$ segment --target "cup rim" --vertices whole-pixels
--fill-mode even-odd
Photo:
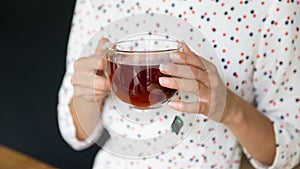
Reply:
[[[141,40],[139,39],[136,39],[132,40],[125,40],[114,42],[110,42],[106,44],[106,50],[110,52],[113,52],[123,54],[139,54],[156,53],[164,53],[175,52],[181,50],[183,48],[183,44],[182,42],[177,40],[161,39],[145,39]],[[116,46],[118,44],[130,42],[140,41],[144,41],[142,40],[151,41],[164,41],[176,43],[178,44],[177,48],[173,48],[160,50],[154,50],[140,51],[124,50],[113,48],[113,46]]]

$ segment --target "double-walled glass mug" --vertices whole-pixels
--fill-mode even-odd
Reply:
[[[169,77],[171,76],[161,73],[158,66],[162,63],[168,63],[172,62],[170,56],[174,53],[180,51],[183,47],[181,42],[173,40],[151,39],[145,39],[143,40],[134,40],[120,41],[115,43],[111,43],[106,46],[106,58],[108,62],[106,73],[112,85],[112,94],[114,95],[123,102],[136,109],[143,110],[159,108],[173,96],[176,90],[164,87],[159,84],[159,77]]]

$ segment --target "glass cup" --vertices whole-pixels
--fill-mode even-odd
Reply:
[[[183,47],[182,43],[174,40],[150,39],[145,39],[143,40],[130,40],[113,43],[108,44],[106,48],[106,58],[108,62],[106,73],[112,85],[112,94],[114,95],[123,102],[136,109],[143,110],[159,108],[173,96],[176,90],[164,87],[159,84],[159,77],[169,77],[171,76],[161,73],[158,66],[162,63],[168,63],[172,62],[170,57],[172,53],[180,51]]]

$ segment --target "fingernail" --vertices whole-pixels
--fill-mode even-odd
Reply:
[[[171,53],[170,57],[172,58],[170,59],[176,60],[180,60],[180,56],[179,55],[175,53]]]
[[[162,77],[159,78],[159,83],[164,85],[168,85],[170,83],[169,79]]]
[[[165,72],[169,72],[170,68],[168,65],[164,64],[160,64],[159,69],[165,71]]]

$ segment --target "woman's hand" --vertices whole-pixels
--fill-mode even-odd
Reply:
[[[110,84],[109,80],[105,77],[104,72],[106,68],[107,64],[105,57],[105,45],[109,40],[102,38],[99,42],[96,50],[94,54],[90,56],[81,58],[75,61],[74,66],[74,72],[72,76],[71,82],[73,86],[74,90],[74,94],[72,99],[70,103],[70,111],[73,118],[74,123],[76,130],[76,137],[80,140],[86,140],[93,132],[97,124],[101,123],[101,114],[100,114],[105,98],[110,90]]]
[[[272,165],[275,155],[275,135],[273,131],[273,126],[271,121],[254,107],[226,88],[219,75],[215,66],[211,63],[198,56],[190,50],[186,44],[184,44],[184,50],[173,55],[172,59],[174,63],[162,64],[159,69],[164,73],[173,76],[172,78],[166,77],[160,78],[160,85],[170,88],[189,92],[198,95],[198,101],[191,103],[185,103],[178,100],[170,101],[171,108],[181,111],[190,113],[203,114],[215,121],[220,122],[226,125],[236,137],[240,144],[245,147],[254,159],[258,160],[267,165]]]
[[[107,67],[107,63],[105,57],[104,58],[105,52],[105,44],[110,40],[102,38],[99,42],[96,50],[94,54],[90,56],[81,58],[75,61],[74,66],[74,72],[72,76],[72,84],[74,88],[74,97],[81,98],[85,99],[86,101],[99,103],[100,107],[102,104],[104,99],[107,95],[110,90],[110,84],[109,80],[105,76],[104,71]]]
[[[219,75],[219,74],[215,65],[198,56],[193,52],[189,48],[185,43],[184,47],[182,52],[178,52],[171,55],[173,63],[169,63],[161,64],[160,67],[161,72],[172,76],[171,78],[165,77],[160,78],[160,83],[162,86],[183,91],[195,94],[199,97],[197,102],[183,102],[179,100],[171,100],[170,105],[173,109],[189,113],[202,114],[207,116],[211,119],[217,121],[222,121],[225,117],[223,114],[225,105],[226,93],[227,90]]]

